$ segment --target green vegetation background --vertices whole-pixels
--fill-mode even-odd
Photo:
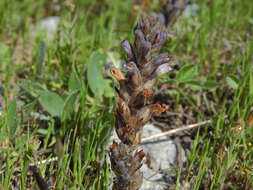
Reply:
[[[127,39],[133,41],[133,28],[140,17],[147,13],[161,10],[162,1],[106,0],[88,0],[58,1],[40,0],[36,1],[0,0],[0,86],[0,105],[2,109],[0,119],[0,183],[3,189],[9,189],[17,181],[21,189],[36,189],[36,180],[32,181],[28,169],[31,163],[36,164],[42,177],[51,185],[56,185],[56,189],[108,189],[110,166],[105,160],[107,153],[105,149],[113,128],[114,92],[111,86],[116,84],[103,69],[107,63],[118,64],[119,60],[124,60],[124,55],[120,47],[120,40]],[[196,120],[200,122],[207,118],[196,105],[200,97],[204,99],[206,105],[212,114],[213,122],[208,128],[197,135],[194,144],[193,150],[189,155],[189,164],[187,168],[175,170],[179,183],[180,175],[195,189],[206,187],[210,189],[249,189],[253,187],[253,118],[251,114],[253,101],[253,0],[197,0],[191,2],[198,6],[198,11],[189,17],[181,16],[173,28],[174,36],[166,41],[164,47],[178,64],[180,69],[174,73],[176,77],[164,76],[160,82],[166,82],[173,85],[175,89],[170,92],[176,105],[189,104],[197,113]],[[45,31],[37,32],[42,18],[58,15],[59,23],[53,39],[48,37]],[[38,161],[47,160],[57,156],[59,160],[38,165]],[[211,93],[211,100],[205,97]],[[198,142],[202,142],[202,146],[198,146]]]

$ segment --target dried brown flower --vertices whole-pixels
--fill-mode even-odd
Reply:
[[[162,12],[164,17],[165,23],[166,26],[170,25],[170,26],[175,23],[178,18],[186,7],[187,5],[191,0],[167,0],[167,3],[163,6],[163,10]]]

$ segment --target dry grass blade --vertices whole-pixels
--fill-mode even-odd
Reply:
[[[203,125],[211,123],[211,120],[208,120],[198,123],[185,126],[175,129],[170,130],[159,134],[144,138],[143,138],[141,142],[144,143],[142,142],[146,142],[150,140],[159,138],[167,135],[171,135],[177,133],[181,131],[192,129],[196,127],[203,126]]]

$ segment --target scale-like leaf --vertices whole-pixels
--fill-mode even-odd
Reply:
[[[206,81],[203,85],[203,88],[211,90],[209,89],[213,89],[217,87],[218,86],[217,82],[212,80],[210,80]]]

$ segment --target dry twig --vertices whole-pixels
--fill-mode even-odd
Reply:
[[[211,123],[211,120],[207,120],[199,123],[189,125],[174,129],[168,131],[155,135],[149,137],[143,138],[141,142],[144,143],[142,142],[146,142],[150,140],[159,138],[164,136],[171,135],[177,133],[181,131],[192,129],[200,126],[204,126],[203,125]]]

